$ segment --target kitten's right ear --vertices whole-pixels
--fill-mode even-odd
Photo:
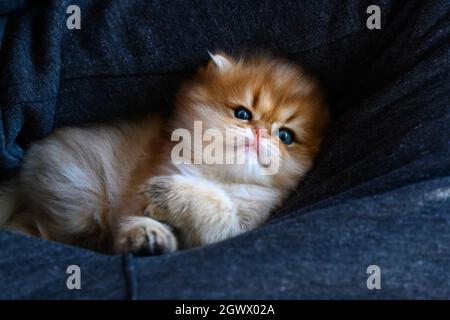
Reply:
[[[225,71],[230,69],[232,65],[232,63],[231,59],[222,53],[214,53],[214,54],[208,51],[209,56],[210,54],[212,64],[221,71]]]

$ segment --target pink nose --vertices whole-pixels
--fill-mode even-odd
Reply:
[[[266,128],[262,126],[254,126],[252,130],[254,134],[254,138],[250,145],[255,145],[256,147],[257,152],[259,153],[259,147],[260,141],[262,137],[266,136]]]
[[[265,128],[261,126],[257,126],[252,129],[255,135],[257,140],[259,140],[260,137],[264,134]]]

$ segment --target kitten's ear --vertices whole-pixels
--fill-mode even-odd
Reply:
[[[232,60],[228,57],[222,53],[214,53],[214,54],[208,51],[209,56],[210,55],[213,65],[221,71],[225,71],[231,68],[232,64]]]

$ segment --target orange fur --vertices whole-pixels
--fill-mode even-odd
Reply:
[[[218,52],[208,64],[183,85],[177,97],[173,117],[167,121],[152,114],[137,121],[118,122],[109,125],[86,128],[62,128],[40,142],[34,144],[27,154],[19,180],[19,187],[13,191],[21,204],[6,226],[53,240],[74,244],[109,253],[146,250],[149,254],[169,252],[181,247],[190,247],[226,239],[261,225],[312,166],[314,158],[318,152],[329,118],[323,94],[317,82],[300,67],[284,60],[262,55],[237,59]],[[172,163],[170,156],[174,142],[170,141],[171,131],[182,127],[192,133],[197,119],[203,122],[203,131],[213,128],[223,133],[229,128],[239,131],[265,127],[269,132],[281,128],[289,128],[294,134],[294,143],[287,145],[280,143],[277,135],[261,138],[269,146],[276,145],[280,163],[278,173],[271,175],[262,175],[260,165],[238,164],[207,164],[179,165]],[[233,114],[238,106],[246,107],[254,115],[250,121],[238,120]],[[169,225],[179,230],[176,238]],[[192,160],[192,153],[185,156]]]

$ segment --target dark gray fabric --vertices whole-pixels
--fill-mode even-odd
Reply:
[[[1,299],[77,299],[90,297],[98,299],[125,299],[129,297],[128,286],[127,268],[125,267],[126,257],[101,255],[90,251],[50,242],[26,236],[20,236],[7,232],[0,232],[1,251],[0,258]],[[81,275],[81,290],[74,289],[69,290],[66,283],[68,278],[74,271],[67,273],[67,268],[72,265],[80,266]]]
[[[18,10],[24,8],[26,5],[26,0],[0,0],[0,15],[4,15],[16,10]]]
[[[114,298],[450,298],[449,253],[450,213],[450,76],[449,67],[450,39],[450,6],[448,1],[256,1],[252,2],[122,1],[61,1],[34,2],[27,10],[10,14],[0,56],[0,104],[1,108],[0,165],[3,175],[10,175],[19,168],[28,143],[47,135],[57,126],[85,124],[159,108],[169,112],[173,95],[181,80],[207,59],[207,50],[237,51],[243,48],[266,48],[303,63],[322,79],[328,91],[333,120],[321,154],[312,172],[266,226],[222,243],[159,257],[107,257],[80,249],[0,232],[0,297],[11,298],[37,297]],[[59,286],[66,277],[64,266],[69,263],[83,265],[83,290],[75,293]],[[82,11],[82,30],[67,30],[65,10],[69,4],[78,4]],[[373,292],[366,288],[366,268],[372,264],[379,265],[382,273],[382,290]],[[382,14],[382,30],[366,29],[366,8],[371,4],[379,4]],[[33,271],[22,278],[25,263]],[[104,265],[112,266],[105,274]]]
[[[414,184],[385,193],[353,200],[343,201],[336,205],[306,213],[307,210],[298,210],[294,215],[232,240],[216,245],[164,257],[140,258],[136,261],[140,296],[161,299],[192,298],[235,299],[281,299],[398,298],[450,298],[450,278],[447,271],[450,264],[449,246],[450,238],[450,216],[441,210],[450,207],[450,178]],[[366,270],[369,265],[378,265],[381,269],[381,290],[368,290],[366,284],[368,276]]]

